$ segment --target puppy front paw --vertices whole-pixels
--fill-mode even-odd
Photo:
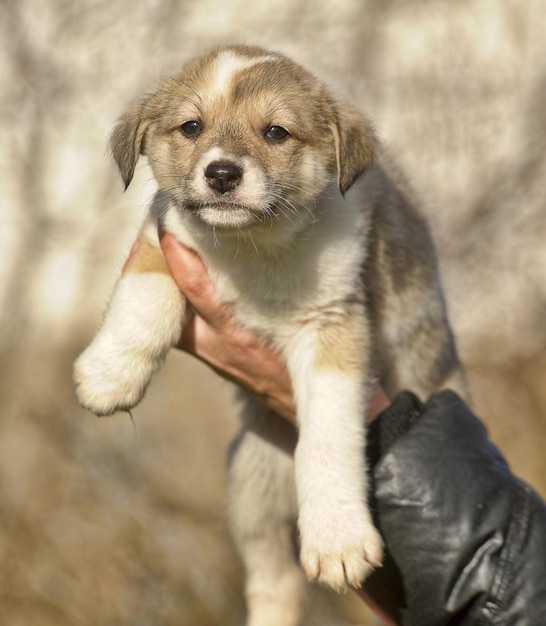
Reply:
[[[344,511],[342,506],[336,512],[330,511],[326,517],[318,516],[311,524],[300,524],[301,534],[301,563],[309,580],[331,588],[339,593],[346,591],[347,586],[359,588],[368,575],[377,567],[382,566],[383,542],[379,533],[372,523],[366,510],[359,512]]]
[[[154,358],[143,351],[117,345],[115,341],[99,335],[77,360],[74,367],[74,378],[78,400],[82,406],[99,416],[111,415],[115,412],[132,409],[142,398],[154,372],[160,363]]]

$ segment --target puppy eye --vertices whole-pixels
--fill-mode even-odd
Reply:
[[[280,126],[274,125],[266,130],[264,136],[268,141],[275,142],[279,142],[283,141],[290,136],[290,133],[284,128]]]
[[[195,137],[199,135],[202,130],[202,126],[200,122],[193,120],[191,120],[181,124],[180,129],[183,134],[187,137]]]

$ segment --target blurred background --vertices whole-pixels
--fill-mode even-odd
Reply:
[[[273,47],[291,55],[360,103],[418,191],[437,242],[451,316],[479,412],[516,472],[546,496],[546,324],[546,3],[542,0],[460,0],[456,3],[432,0],[231,0],[3,0],[0,4],[0,369],[0,612],[3,624],[14,626],[83,625],[190,626],[238,625],[243,624],[242,571],[227,532],[224,487],[226,446],[238,427],[232,387],[186,356],[173,353],[134,415],[137,432],[126,415],[100,420],[78,408],[71,381],[72,362],[92,336],[154,189],[145,161],[127,193],[104,149],[108,133],[127,103],[194,54],[216,44],[236,41]],[[371,624],[358,599],[320,594],[306,624]]]

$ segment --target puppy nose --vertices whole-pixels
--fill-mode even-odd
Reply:
[[[207,167],[205,171],[205,177],[209,186],[222,194],[232,190],[240,184],[243,173],[242,169],[230,162],[212,161]]]

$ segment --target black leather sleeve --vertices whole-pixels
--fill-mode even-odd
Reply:
[[[410,393],[400,394],[389,409],[369,427],[368,455],[372,468],[373,495],[372,502],[377,524],[384,536],[388,551],[384,567],[376,571],[365,584],[365,591],[399,623],[408,626],[478,625],[513,626],[546,626],[546,505],[532,489],[513,475],[499,450],[490,442],[485,427],[456,394],[447,391],[435,394],[425,406]]]

